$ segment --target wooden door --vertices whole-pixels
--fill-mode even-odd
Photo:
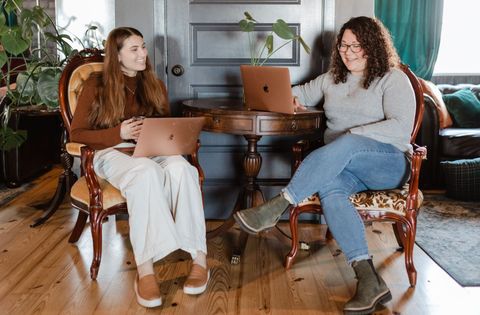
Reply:
[[[166,0],[155,2],[155,31],[158,35],[155,43],[156,69],[166,80],[173,113],[180,114],[181,100],[201,98],[240,98],[243,93],[238,65],[250,63],[248,35],[240,30],[238,23],[244,16],[243,12],[247,11],[259,22],[253,35],[260,38],[270,30],[273,22],[281,18],[304,39],[312,49],[311,55],[306,54],[297,40],[285,46],[269,59],[268,65],[289,67],[293,84],[306,81],[325,71],[329,57],[325,52],[330,52],[334,23],[333,0]],[[206,176],[204,191],[207,217],[226,217],[234,203],[243,178],[241,165],[246,143],[244,137],[203,132],[201,138],[200,161]],[[290,146],[296,139],[292,137],[263,137],[259,143],[259,150],[263,158],[263,164],[259,176],[259,181],[267,198],[278,191],[290,178]],[[282,40],[275,38],[275,47],[281,44]]]

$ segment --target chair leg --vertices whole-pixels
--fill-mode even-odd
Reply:
[[[71,171],[73,163],[73,158],[66,151],[61,154],[61,158],[64,171],[59,176],[57,187],[53,197],[47,204],[42,204],[34,206],[41,208],[48,207],[40,218],[35,219],[33,223],[29,227],[36,227],[46,222],[57,210],[63,201],[65,196],[69,194],[72,186],[77,179],[76,175]]]
[[[88,219],[88,214],[82,211],[79,211],[76,223],[68,241],[69,243],[73,243],[77,242],[82,233],[86,223],[87,217]]]
[[[290,210],[290,214],[289,218],[290,224],[291,239],[292,237],[291,244],[291,249],[289,253],[287,255],[285,259],[285,267],[286,269],[290,269],[293,264],[294,261],[298,251],[298,220],[299,212],[297,211],[298,207],[292,207]]]
[[[416,231],[416,226],[415,222],[406,225],[406,230],[405,249],[404,251],[406,268],[410,284],[411,287],[415,287],[417,279],[417,272],[414,265],[413,258],[413,253],[414,243]]]
[[[103,217],[94,211],[91,211],[90,218],[91,231],[92,235],[93,245],[93,256],[92,263],[90,269],[91,280],[96,280],[101,260],[102,250],[102,227]]]
[[[328,227],[327,228],[326,235],[326,239],[329,241],[334,239],[333,235]]]
[[[398,244],[400,248],[400,250],[404,251],[405,249],[405,232],[403,228],[403,224],[400,223],[400,222],[396,222],[392,224],[392,227]]]

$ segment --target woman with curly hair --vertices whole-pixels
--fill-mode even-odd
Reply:
[[[257,233],[276,224],[285,210],[315,193],[320,196],[324,216],[333,235],[346,257],[348,263],[353,266],[358,280],[356,294],[345,304],[344,311],[349,314],[367,314],[372,312],[378,303],[385,303],[391,299],[390,291],[381,277],[377,274],[369,254],[363,221],[349,199],[350,195],[365,190],[393,189],[402,185],[408,179],[409,157],[411,153],[410,136],[413,126],[415,111],[414,92],[406,75],[398,68],[399,60],[388,32],[379,20],[367,17],[355,17],[344,24],[337,37],[329,71],[304,85],[293,87],[294,106],[315,105],[323,99],[327,126],[324,136],[325,145],[310,153],[304,160],[282,193],[260,206],[236,212],[234,216],[241,228],[250,233]]]
[[[184,294],[199,294],[205,291],[209,278],[206,256],[207,252],[203,203],[197,170],[181,156],[161,156],[136,158],[116,150],[138,139],[142,126],[142,120],[137,116],[167,116],[169,112],[167,93],[164,83],[157,78],[150,63],[142,34],[136,29],[129,27],[118,27],[109,33],[105,47],[104,73],[91,75],[84,84],[72,122],[71,140],[87,144],[97,150],[93,161],[95,172],[116,187],[126,199],[129,216],[129,233],[137,268],[137,274],[134,281],[134,290],[138,303],[145,307],[156,307],[162,304],[161,293],[154,272],[154,263],[177,249],[181,249],[189,253],[193,260],[191,270],[183,286]]]

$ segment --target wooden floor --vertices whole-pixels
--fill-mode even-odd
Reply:
[[[92,281],[88,275],[92,256],[92,243],[88,226],[77,244],[69,244],[67,240],[76,218],[76,211],[66,203],[45,225],[30,229],[29,224],[42,213],[30,205],[48,200],[55,190],[58,168],[35,181],[36,185],[31,189],[0,209],[0,314],[142,314],[146,313],[185,314],[342,314],[342,306],[353,293],[355,285],[354,274],[333,240],[327,243],[322,237],[325,227],[306,223],[301,226],[302,238],[311,242],[311,251],[300,253],[292,269],[286,272],[281,263],[290,246],[288,240],[275,233],[268,233],[262,237],[249,237],[246,250],[239,265],[231,266],[229,260],[232,245],[238,234],[238,229],[233,229],[227,235],[210,240],[208,244],[211,280],[205,293],[197,297],[183,295],[182,285],[189,269],[190,262],[187,254],[176,252],[154,265],[164,299],[163,307],[148,310],[137,305],[132,287],[135,274],[135,265],[128,236],[128,224],[124,221],[110,220],[104,224],[104,243],[103,257],[97,281]],[[387,224],[376,224],[367,228],[369,244],[377,267],[392,291],[393,300],[375,314],[480,314],[480,287],[462,288],[440,268],[419,248],[415,247],[415,261],[418,272],[417,288],[409,288],[404,262],[403,254],[395,251],[396,245],[393,233]],[[209,229],[219,222],[208,222]]]

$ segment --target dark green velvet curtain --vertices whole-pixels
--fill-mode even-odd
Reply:
[[[382,21],[389,30],[393,38],[394,44],[403,63],[409,65],[413,72],[418,76],[428,80],[432,77],[434,67],[438,54],[440,44],[443,10],[443,0],[375,0],[375,14],[378,19]]]

